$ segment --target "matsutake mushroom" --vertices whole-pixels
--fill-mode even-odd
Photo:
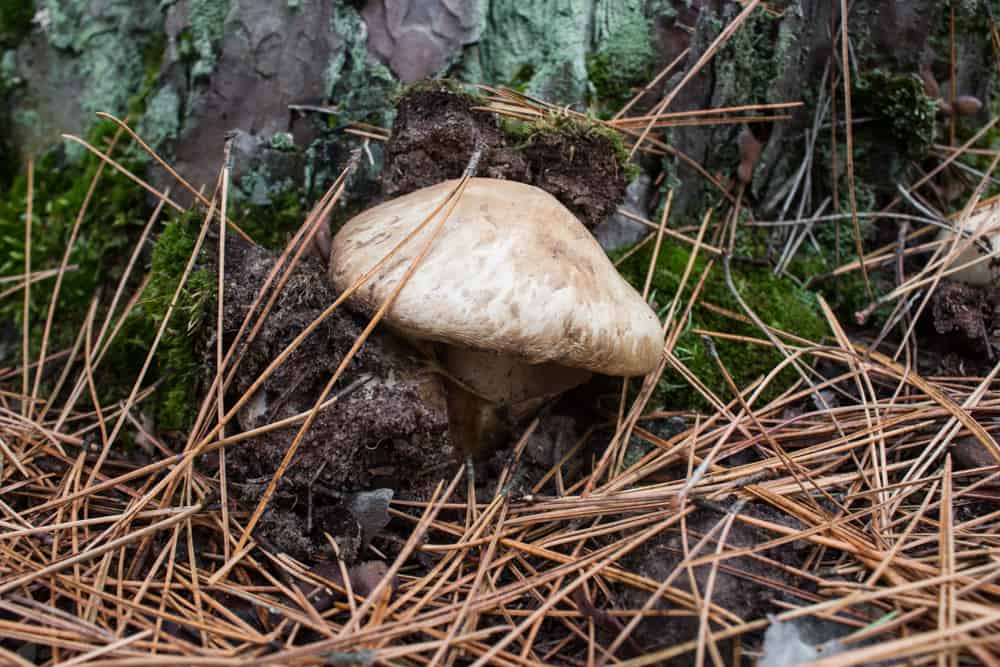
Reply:
[[[584,225],[553,196],[534,186],[505,180],[472,177],[430,249],[382,320],[406,338],[433,344],[448,381],[448,408],[452,443],[468,456],[482,456],[496,446],[503,433],[503,411],[552,397],[586,381],[592,372],[618,376],[642,376],[657,368],[663,343],[660,323],[655,313],[620,275]],[[329,275],[337,289],[348,289],[429,216],[458,185],[455,180],[422,189],[371,208],[345,223],[331,243]],[[433,231],[429,224],[352,295],[352,306],[373,313],[391,294]]]

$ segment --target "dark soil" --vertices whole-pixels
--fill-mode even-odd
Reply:
[[[442,478],[453,474],[455,459],[447,439],[447,419],[440,384],[405,345],[378,330],[365,342],[331,395],[352,387],[333,405],[322,410],[307,433],[257,530],[257,538],[300,558],[332,556],[324,531],[335,537],[345,558],[351,562],[374,530],[364,530],[357,517],[358,492],[388,488],[397,497],[422,497]],[[244,431],[309,410],[363,328],[364,320],[344,309],[337,310],[277,369],[239,415],[239,427]],[[229,401],[235,401],[289,343],[338,296],[327,282],[322,264],[305,259],[286,285],[239,368]],[[300,427],[293,425],[252,438],[229,450],[226,472],[231,494],[241,506],[252,508],[269,482]],[[231,340],[276,259],[276,253],[231,239],[227,245],[224,335]]]
[[[984,374],[995,363],[1000,344],[1000,286],[978,287],[952,281],[943,281],[932,295],[931,322],[933,330],[927,332],[927,344],[934,348],[941,360],[938,373],[944,375],[957,375]]]
[[[543,124],[516,134],[507,134],[492,113],[472,110],[478,103],[475,98],[457,93],[444,85],[438,87],[428,84],[413,88],[400,99],[390,139],[386,147],[382,184],[384,197],[392,198],[462,175],[478,142],[482,149],[477,176],[513,180],[532,184],[552,194],[591,228],[608,218],[623,199],[628,182],[612,143],[605,135],[578,128],[568,121],[556,127]]]
[[[782,600],[801,605],[802,600],[785,592],[796,589],[811,591],[814,587],[810,581],[782,567],[801,568],[811,550],[806,542],[798,541],[749,556],[726,559],[716,572],[711,602],[747,620],[761,618],[780,609],[773,601]],[[629,568],[657,583],[665,580],[685,557],[680,531],[671,531],[649,541],[630,557]],[[633,636],[639,649],[645,653],[697,639],[699,621],[696,616],[653,616],[640,623]],[[737,518],[733,523],[723,548],[727,551],[755,546],[776,538],[776,534],[750,525]],[[687,519],[688,549],[692,548],[725,517],[724,512],[705,507],[697,510]],[[740,514],[799,529],[801,525],[793,519],[762,503],[749,503],[742,508]],[[625,608],[639,608],[646,602],[648,594],[630,587],[625,589],[621,603]],[[697,590],[702,593],[706,590],[711,567],[705,565],[693,569]],[[683,571],[672,583],[675,589],[691,592],[689,574]],[[714,539],[698,552],[708,557],[717,550],[719,531]],[[680,665],[693,663],[694,656],[693,652],[668,663]],[[677,607],[661,601],[656,608],[666,610]],[[720,646],[723,655],[727,655],[727,647]]]
[[[488,112],[472,111],[475,101],[445,88],[414,88],[399,101],[390,139],[386,145],[382,181],[383,194],[390,199],[443,181],[461,177],[478,143],[482,149],[477,174],[483,177],[528,181],[528,165],[523,156],[509,145],[494,115]]]

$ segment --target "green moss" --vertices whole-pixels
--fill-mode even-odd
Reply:
[[[529,85],[535,74],[535,66],[530,63],[525,63],[518,67],[514,72],[507,86],[521,93],[527,93]]]
[[[627,76],[620,71],[614,59],[615,56],[601,52],[588,56],[587,62],[588,77],[594,89],[592,105],[601,110],[602,115],[608,115],[626,104],[632,96],[636,87],[648,80],[650,71],[648,68],[635,76]]]
[[[35,4],[33,0],[0,0],[0,49],[11,48],[15,47],[25,35],[30,32],[32,19],[35,13]]]
[[[146,207],[141,190],[125,177],[110,169],[105,169],[95,191],[69,258],[69,264],[78,267],[65,274],[59,296],[57,326],[53,339],[55,346],[71,342],[93,294],[99,286],[111,284],[121,275],[119,260],[128,253],[145,219]],[[35,163],[34,179],[32,239],[32,266],[35,271],[57,267],[79,210],[99,163],[98,159],[88,154],[79,160],[74,160],[60,148],[49,151]],[[23,274],[27,186],[27,175],[22,172],[0,202],[0,276]],[[44,321],[51,297],[51,280],[32,290],[31,322]],[[21,320],[22,304],[19,299],[9,299],[0,304],[0,318]],[[101,148],[113,132],[113,124],[106,123],[97,127],[88,138],[92,144]],[[137,167],[134,157],[126,153],[115,156],[130,168]]]
[[[937,104],[926,93],[919,77],[914,74],[892,74],[880,69],[875,69],[853,79],[852,103],[854,116],[870,118],[870,122],[859,125],[855,131],[855,136],[862,141],[868,137],[881,141],[887,136],[892,138],[900,154],[907,160],[920,160],[926,156],[935,138]]]
[[[465,99],[472,105],[485,105],[488,101],[485,97],[477,93],[474,88],[460,81],[450,78],[425,78],[399,88],[389,97],[393,106],[398,107],[401,100],[412,95],[427,92],[444,92]]]
[[[829,332],[813,294],[797,286],[789,279],[776,277],[768,267],[733,262],[733,280],[740,295],[763,321],[770,326],[816,341]],[[760,338],[764,335],[752,326],[709,310],[703,304],[708,303],[743,315],[742,311],[726,284],[721,266],[717,263],[705,283],[700,300],[677,343],[675,355],[724,401],[733,398],[708,350],[692,329],[702,329]],[[744,388],[757,378],[769,372],[782,360],[782,354],[768,347],[716,338],[715,343],[721,359],[739,387]],[[651,298],[656,308],[664,314],[674,296],[690,257],[689,248],[667,243],[661,250],[653,276]],[[677,373],[667,370],[657,388],[655,400],[667,409],[706,409],[710,406]],[[647,247],[630,257],[620,268],[623,276],[639,289],[643,286],[653,250]],[[776,396],[798,378],[794,370],[786,369],[770,385],[758,405]],[[707,262],[699,256],[678,308],[682,310]]]
[[[49,350],[64,349],[74,341],[92,297],[102,288],[106,294],[116,286],[149,211],[142,190],[118,172],[106,168],[97,186],[68,260],[72,269],[65,273],[58,301]],[[101,403],[107,405],[124,398],[132,386],[193,247],[201,215],[194,220],[183,219],[169,223],[153,244],[149,283],[97,372]],[[215,295],[215,279],[207,269],[194,272],[180,298],[145,384],[160,380],[160,388],[146,406],[164,428],[180,428],[191,423],[197,365],[194,343],[196,330],[203,319],[206,305]],[[99,163],[92,155],[74,161],[62,150],[51,150],[35,163],[32,238],[32,268],[36,271],[58,267],[80,206]],[[22,172],[0,202],[0,277],[23,274],[27,178]],[[49,279],[32,286],[30,314],[32,349],[37,352],[51,299],[53,280]],[[18,294],[0,303],[0,320],[21,322],[23,303]],[[94,145],[102,146],[115,129],[111,123],[99,125],[87,139]],[[114,156],[134,171],[141,166],[132,152]],[[139,277],[134,277],[131,287],[137,287]]]
[[[269,188],[267,197],[261,201],[242,197],[234,201],[233,211],[243,230],[260,245],[274,249],[283,247],[303,222],[305,215],[303,208],[301,189],[290,184],[269,187],[265,176],[258,180],[261,188]]]
[[[160,385],[148,404],[148,412],[155,417],[159,428],[166,430],[184,430],[192,424],[197,411],[196,393],[202,366],[197,351],[206,334],[205,327],[210,304],[216,300],[217,282],[212,272],[204,267],[192,271],[180,294],[155,356],[151,376],[146,379],[147,384],[159,379]],[[150,280],[137,307],[133,310],[112,350],[108,365],[130,380],[136,375],[164,318],[194,247],[202,219],[201,214],[189,214],[170,221],[159,234],[153,246],[150,268]],[[203,248],[200,261],[203,266],[210,261]]]
[[[117,284],[149,211],[141,189],[117,172],[107,168],[98,183],[68,260],[72,268],[64,274],[48,350],[66,349],[76,338],[92,297],[103,289],[106,296]],[[193,245],[177,242],[176,228],[169,226],[154,245],[151,282],[97,371],[101,403],[107,405],[127,397],[151,343],[170,296]],[[35,163],[32,238],[32,269],[36,271],[58,267],[74,222],[99,162],[90,155],[74,162],[63,150],[52,150]],[[162,378],[161,388],[152,401],[152,411],[158,415],[169,397],[174,406],[164,424],[177,425],[177,409],[183,402],[180,397],[193,387],[191,371],[196,368],[188,332],[208,286],[207,275],[196,275],[179,303],[177,319],[164,340],[146,384]],[[0,276],[23,274],[27,176],[20,174],[0,204]],[[38,350],[52,294],[52,278],[33,285],[30,312],[32,350]],[[23,301],[16,295],[0,303],[0,320],[21,322]],[[108,122],[96,128],[87,139],[96,146],[103,146],[115,127]],[[125,153],[116,156],[130,170],[140,167],[132,155]],[[138,278],[134,277],[131,287],[136,287]]]
[[[153,33],[141,49],[143,68],[143,79],[140,87],[129,99],[129,112],[133,118],[140,117],[145,113],[147,103],[156,85],[162,65],[167,45],[166,35],[162,33]]]
[[[587,56],[586,63],[589,80],[594,90],[594,103],[597,108],[606,112],[617,110],[631,98],[635,88],[644,84],[652,76],[654,54],[651,43],[650,22],[645,15],[645,0],[616,0],[612,2],[605,0],[597,3],[595,10],[595,36],[596,50]]]

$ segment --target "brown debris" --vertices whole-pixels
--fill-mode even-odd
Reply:
[[[749,184],[753,177],[754,169],[759,161],[763,146],[762,142],[748,129],[744,128],[739,135],[739,154],[740,160],[737,172],[737,176],[740,182],[744,184]]]
[[[415,359],[416,354],[385,333],[375,332],[362,347],[333,393],[344,392],[337,403],[323,410],[311,426],[293,462],[280,481],[275,498],[257,529],[279,549],[303,557],[329,549],[322,533],[327,532],[337,538],[346,559],[351,560],[362,543],[362,530],[347,508],[352,492],[388,487],[399,497],[420,497],[455,465],[446,436],[447,421],[437,378]],[[362,329],[363,320],[343,309],[336,311],[276,371],[240,415],[240,426],[246,430],[308,411]],[[268,364],[337,297],[319,262],[304,260],[285,288],[245,357],[234,382],[234,392],[245,393]],[[256,502],[300,427],[294,424],[250,439],[233,449],[228,461],[228,479],[232,495],[249,506]],[[275,259],[275,253],[234,240],[228,241],[224,336],[233,336]]]
[[[991,357],[998,344],[998,333],[1000,329],[1000,288],[992,287],[985,288],[967,285],[956,281],[943,281],[932,297],[932,318],[934,330],[939,334],[945,335],[949,350],[969,359],[979,362],[985,361],[984,357]]]

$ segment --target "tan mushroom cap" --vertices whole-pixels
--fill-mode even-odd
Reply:
[[[585,226],[553,196],[534,186],[506,180],[473,178],[420,266],[405,285],[383,321],[410,337],[518,356],[532,364],[550,362],[610,375],[639,376],[656,369],[663,343],[659,318],[617,271]],[[332,241],[329,276],[338,289],[346,289],[366,273],[440,204],[458,183],[450,180],[380,204],[348,221]],[[372,312],[389,297],[441,218],[436,217],[353,296],[354,304]]]
[[[1000,257],[1000,200],[989,200],[978,207],[963,221],[959,213],[956,223],[966,235],[956,240],[954,231],[942,230],[938,235],[939,240],[947,240],[950,244],[945,246],[946,250],[951,248],[951,243],[962,244],[965,248],[950,264],[948,268],[956,267],[980,258],[984,255],[982,247],[989,248],[993,257]],[[1000,266],[995,259],[987,259],[954,272],[946,277],[975,286],[987,286],[995,284],[1000,276]],[[978,236],[975,246],[970,239],[972,235]]]

